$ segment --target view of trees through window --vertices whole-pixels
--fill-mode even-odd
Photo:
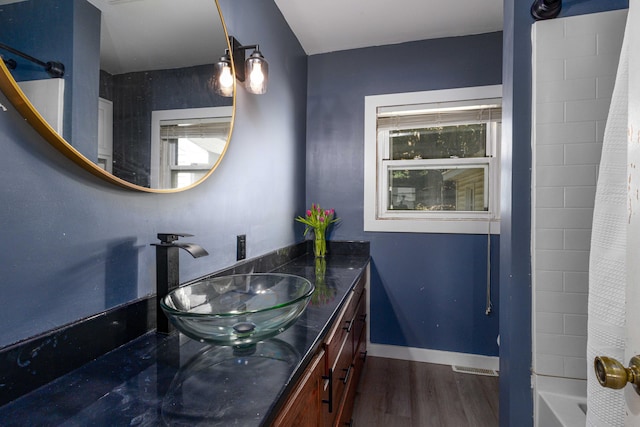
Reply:
[[[430,127],[392,131],[389,134],[390,152],[391,160],[415,160],[415,167],[395,166],[388,169],[389,194],[387,209],[392,210],[442,210],[465,211],[482,211],[487,209],[485,201],[485,181],[487,171],[485,167],[457,165],[452,167],[421,166],[419,160],[477,158],[486,157],[487,126],[485,122],[474,124]]]
[[[453,158],[484,157],[486,152],[486,123],[433,127],[395,131],[390,132],[389,139],[390,139],[392,160],[438,159]]]

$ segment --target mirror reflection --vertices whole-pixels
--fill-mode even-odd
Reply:
[[[228,46],[224,29],[214,0],[55,0],[0,0],[0,43],[46,63],[52,61],[63,64],[65,74],[59,78],[51,77],[43,66],[5,49],[0,49],[0,54],[23,91],[54,130],[88,159],[115,176],[139,187],[162,190],[188,187],[207,176],[225,152],[231,128],[234,99],[215,95],[213,88],[214,65]]]

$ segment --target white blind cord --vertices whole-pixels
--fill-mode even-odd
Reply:
[[[485,315],[489,315],[492,311],[491,292],[491,230],[490,232],[491,226],[491,221],[490,217],[488,223],[487,246],[487,279],[486,300],[486,304]]]
[[[486,302],[485,315],[489,316],[492,310],[491,291],[491,223],[492,215],[490,214],[487,219],[488,219],[487,236],[487,277],[486,298]],[[493,157],[495,152],[496,147],[492,146],[491,153],[491,157]]]

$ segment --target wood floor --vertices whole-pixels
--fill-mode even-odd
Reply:
[[[485,376],[465,373],[454,372],[450,366],[373,357],[367,357],[356,396],[353,418],[353,426],[358,427],[463,427],[467,426],[490,427],[498,426],[498,377]]]

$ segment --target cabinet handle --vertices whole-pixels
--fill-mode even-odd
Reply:
[[[342,378],[340,378],[346,386],[348,379],[352,370],[353,365],[348,365],[350,366],[346,369],[344,369],[342,370],[346,372],[344,377]]]
[[[367,353],[367,351],[362,352],[360,353],[363,360],[364,361],[366,361]]]
[[[365,313],[364,315],[363,313],[360,317],[362,318],[360,319],[362,322],[366,322],[367,314]]]
[[[343,327],[343,330],[346,330],[348,333],[352,331],[351,330],[353,325],[353,319],[344,322],[348,324],[348,326]]]
[[[323,379],[329,381],[328,388],[329,386],[328,399],[323,399],[322,402],[328,404],[328,412],[332,414],[333,404],[333,370],[329,368],[329,375],[327,376],[322,376]]]

